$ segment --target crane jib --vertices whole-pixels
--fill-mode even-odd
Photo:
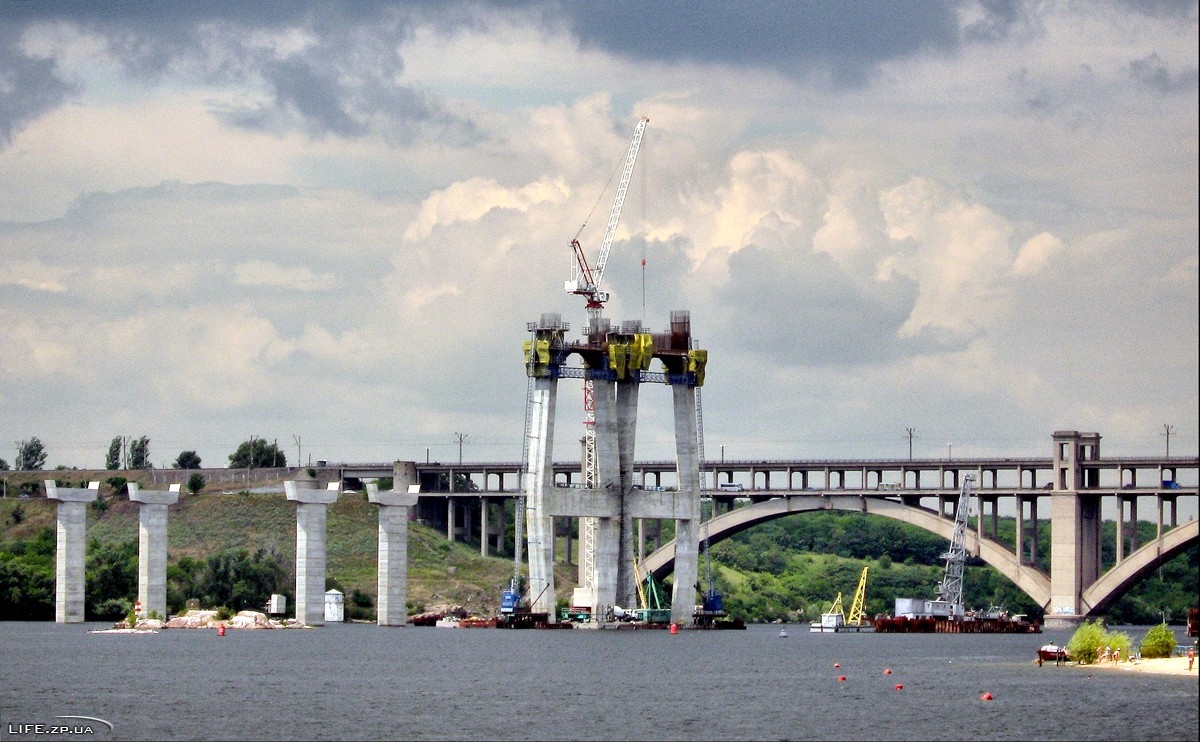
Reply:
[[[602,304],[605,299],[596,299],[611,249],[620,215],[646,126],[649,121],[648,117],[642,117],[637,125],[627,153],[624,168],[618,186],[598,255],[594,267],[590,266],[577,239],[572,239],[571,245],[575,255],[575,264],[572,270],[573,277],[565,283],[566,292],[589,296],[589,308],[596,303]]]

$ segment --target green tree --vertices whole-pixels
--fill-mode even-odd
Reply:
[[[106,469],[111,470],[116,470],[121,468],[121,456],[123,445],[123,437],[117,436],[111,441],[106,458]]]
[[[45,463],[47,455],[43,445],[39,438],[35,436],[27,440],[18,441],[18,453],[15,464],[15,469],[23,471],[32,471],[41,470]]]
[[[279,588],[287,583],[288,577],[285,561],[281,554],[273,550],[259,549],[252,554],[245,549],[228,549],[209,557],[202,570],[191,575],[194,581],[191,585],[180,585],[180,591],[184,598],[197,597],[202,605],[215,607],[226,606],[236,611],[246,609],[262,610],[273,592],[282,592]]]
[[[1149,629],[1141,642],[1140,653],[1143,658],[1156,658],[1169,657],[1173,654],[1176,647],[1176,640],[1174,634],[1164,622]]]
[[[198,472],[191,474],[187,482],[187,488],[190,493],[194,495],[200,492],[206,486],[206,478]]]
[[[4,459],[0,458],[0,471],[6,471],[10,470],[9,463]]]
[[[150,441],[148,437],[143,436],[135,440],[131,440],[129,445],[130,457],[130,468],[135,469],[149,469],[153,467],[150,461],[150,452],[149,447]]]
[[[138,572],[137,553],[138,549],[137,542],[131,539],[120,543],[102,543],[95,538],[89,541],[85,572],[87,604],[86,613],[91,618],[105,619],[122,618],[132,607],[132,599],[136,597]]]
[[[195,450],[189,450],[187,451],[182,451],[174,462],[173,467],[180,469],[197,469],[201,468],[201,459]]]
[[[55,612],[55,575],[56,533],[54,528],[45,527],[31,540],[9,543],[0,543],[0,620],[52,620]]]
[[[229,456],[230,463],[229,468],[266,468],[287,467],[287,460],[285,455],[277,445],[260,438],[255,438],[249,441],[242,442],[234,453]]]
[[[1084,622],[1076,630],[1067,644],[1067,648],[1071,659],[1079,664],[1092,664],[1102,658],[1105,650],[1119,650],[1127,658],[1131,642],[1129,636],[1123,632],[1108,631],[1099,619]]]

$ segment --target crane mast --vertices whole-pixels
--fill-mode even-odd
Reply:
[[[573,256],[570,278],[564,284],[565,292],[583,296],[587,301],[588,324],[584,333],[589,335],[600,330],[600,322],[603,305],[610,297],[600,287],[644,132],[649,119],[641,116],[635,130],[626,157],[595,266],[589,263],[578,238],[586,222],[571,241]],[[595,425],[594,387],[591,379],[584,379],[584,426],[582,480],[585,488],[595,488],[599,479]],[[591,517],[583,517],[580,523],[581,587],[592,587],[595,583],[595,550],[597,520]]]

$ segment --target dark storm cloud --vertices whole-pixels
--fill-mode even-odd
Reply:
[[[1129,66],[1130,76],[1139,83],[1163,93],[1173,93],[1194,90],[1198,87],[1198,71],[1196,67],[1190,67],[1175,73],[1171,72],[1166,64],[1157,53],[1152,53],[1146,57],[1132,62]]]
[[[781,0],[739,3],[665,1],[651,4],[622,0],[618,2],[568,3],[563,6],[582,42],[615,53],[656,60],[723,63],[776,69],[785,74],[799,76],[827,70],[837,84],[860,85],[879,62],[925,50],[953,51],[960,42],[954,1],[946,0],[910,3],[879,0],[852,3]]]
[[[42,114],[58,106],[74,91],[75,87],[59,78],[54,61],[27,56],[16,46],[17,34],[10,28],[0,22],[0,146],[9,144],[14,133]]]
[[[130,77],[152,82],[169,73],[196,76],[210,83],[261,84],[272,97],[266,104],[215,112],[231,125],[276,131],[296,127],[317,138],[329,134],[355,138],[377,128],[391,141],[411,141],[423,125],[430,124],[427,135],[462,144],[476,138],[472,123],[445,111],[436,100],[398,81],[405,67],[396,47],[415,24],[433,12],[448,13],[456,25],[468,25],[471,14],[421,3],[239,2],[160,3],[156,2],[0,2],[0,26],[11,29],[0,40],[0,63],[4,61],[0,100],[13,99],[0,116],[0,133],[6,142],[19,127],[61,102],[71,87],[57,75],[52,61],[25,58],[15,47],[24,28],[39,21],[65,21],[106,39],[110,51]],[[283,57],[253,40],[252,32],[281,32],[300,29],[316,40],[311,46]]]

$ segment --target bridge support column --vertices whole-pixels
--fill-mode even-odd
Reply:
[[[594,566],[593,583],[595,600],[594,615],[604,616],[610,607],[620,603],[619,584],[622,563],[626,557],[622,550],[624,543],[622,528],[625,519],[619,499],[617,512],[596,519],[594,550]],[[598,478],[595,484],[596,489],[619,494],[621,489],[618,410],[615,384],[609,381],[593,380],[596,448]]]
[[[1100,495],[1085,491],[1098,485],[1098,472],[1084,468],[1083,462],[1099,459],[1099,434],[1074,431],[1057,431],[1053,434],[1054,446],[1054,489],[1051,495],[1051,535],[1050,602],[1045,621],[1047,628],[1061,628],[1075,625],[1091,611],[1092,606],[1084,604],[1082,592],[1099,578],[1100,570],[1101,534]]]
[[[1038,498],[1036,495],[1030,499],[1030,537],[1029,564],[1037,564],[1039,528],[1038,513]]]
[[[554,419],[557,391],[557,378],[535,377],[529,404],[529,440],[527,468],[529,473],[525,480],[526,512],[526,525],[528,544],[529,578],[528,593],[533,602],[531,611],[548,613],[550,622],[556,622],[555,609],[556,601],[553,566],[553,517],[549,514],[548,501],[552,495],[553,479],[552,453],[553,449]]]
[[[640,383],[628,380],[616,383],[616,423],[618,466],[618,485],[620,493],[621,512],[620,525],[620,557],[617,563],[616,596],[620,606],[629,607],[637,605],[637,587],[634,566],[634,525],[627,503],[632,494],[634,456]]]
[[[1129,548],[1129,552],[1132,553],[1137,550],[1139,545],[1138,520],[1138,498],[1135,496],[1130,499],[1130,519],[1131,527]]]
[[[169,491],[140,491],[138,483],[128,483],[129,500],[139,503],[138,600],[142,609],[142,616],[155,612],[165,620],[167,616],[166,577],[168,550],[167,532],[168,506],[178,503],[180,484],[171,484]]]
[[[407,626],[407,552],[409,509],[416,504],[419,495],[414,486],[407,486],[402,482],[396,479],[392,491],[380,492],[376,483],[370,482],[366,484],[368,500],[378,506],[377,608],[377,624],[381,626]],[[416,485],[415,476],[410,484]]]
[[[1100,505],[1098,497],[1080,495],[1076,492],[1055,491],[1051,500],[1051,605],[1046,617],[1046,627],[1051,628],[1076,625],[1091,609],[1081,601],[1082,592],[1099,577],[1100,523]]]
[[[328,505],[337,501],[338,489],[319,490],[314,480],[295,480],[284,482],[286,499],[297,503],[296,518],[297,529],[296,558],[296,619],[304,625],[324,625],[324,600],[326,569],[326,555],[325,536]]]
[[[1126,498],[1118,493],[1117,498],[1117,509],[1115,545],[1115,563],[1120,564],[1124,558],[1125,536],[1125,508]]]
[[[88,489],[60,487],[52,480],[44,480],[48,500],[57,500],[56,595],[55,623],[78,623],[84,621],[85,609],[86,510],[88,503],[95,501],[99,492],[99,482],[90,482]]]
[[[1025,557],[1025,530],[1024,526],[1025,514],[1025,506],[1026,500],[1024,496],[1018,493],[1015,498],[1016,512],[1015,525],[1015,555],[1017,559],[1018,566],[1026,564]]]
[[[698,546],[700,515],[699,468],[695,405],[695,387],[678,384],[672,385],[679,493],[688,503],[690,517],[676,520],[674,585],[672,595],[672,622],[690,627],[697,598],[698,564]]]

